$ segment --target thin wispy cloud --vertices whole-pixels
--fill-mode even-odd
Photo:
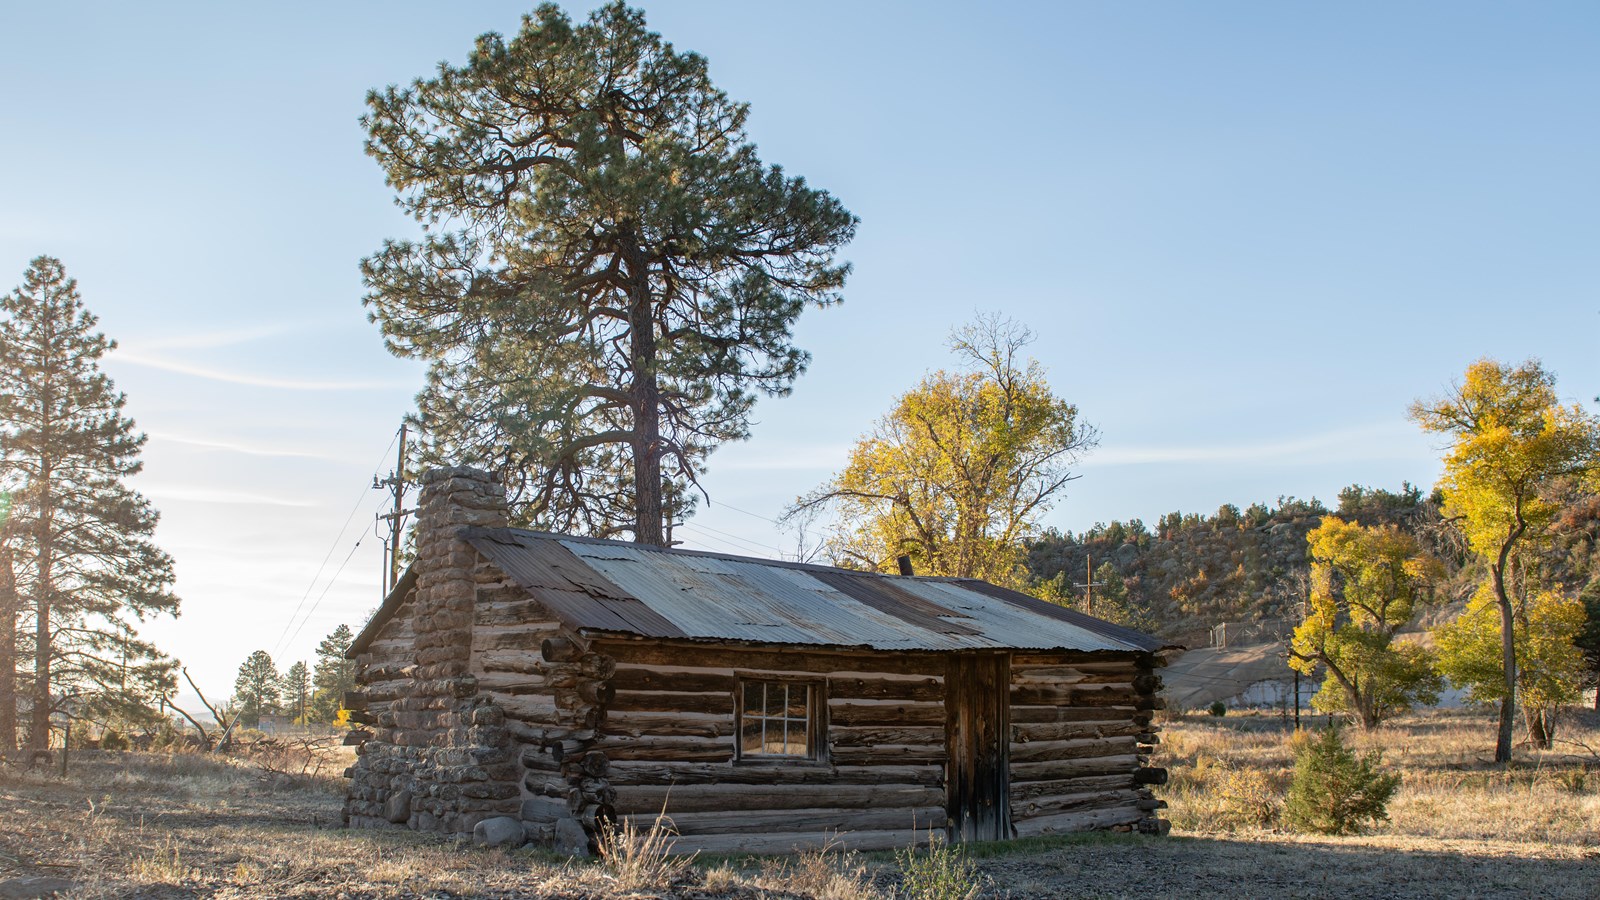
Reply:
[[[118,348],[116,359],[121,362],[218,382],[284,390],[307,391],[340,391],[385,390],[412,386],[408,382],[397,380],[305,380],[227,371]]]
[[[1085,458],[1085,465],[1108,466],[1190,463],[1253,464],[1313,464],[1345,460],[1405,459],[1416,455],[1417,447],[1406,439],[1417,437],[1412,430],[1394,424],[1348,429],[1271,441],[1218,445],[1182,445],[1149,447],[1103,446]]]
[[[317,502],[278,495],[261,494],[244,491],[175,485],[147,485],[141,484],[137,486],[144,495],[157,499],[226,505],[252,505],[299,508],[309,508],[319,506]]]
[[[164,335],[148,338],[137,338],[120,342],[124,348],[131,342],[137,350],[208,349],[232,346],[283,335],[298,330],[298,327],[280,323],[248,326],[183,335]]]
[[[161,432],[150,432],[149,436],[156,441],[173,443],[205,449],[222,451],[254,456],[335,460],[340,460],[344,458],[328,453],[277,447],[264,446]]]

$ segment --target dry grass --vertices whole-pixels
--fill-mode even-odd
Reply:
[[[1373,738],[1350,732],[1354,745],[1381,740],[1388,761],[1406,777],[1386,825],[1365,837],[1313,839],[1279,832],[1273,818],[1291,760],[1286,733],[1274,719],[1196,716],[1169,722],[1161,761],[1174,775],[1166,790],[1176,831],[1167,840],[1104,834],[971,847],[982,896],[1025,898],[1189,896],[1222,884],[1236,897],[1390,896],[1395,897],[1515,896],[1590,897],[1600,896],[1600,758],[1519,752],[1517,765],[1505,771],[1489,765],[1489,721],[1474,715],[1436,714],[1403,720]],[[531,850],[490,850],[400,831],[348,831],[335,829],[342,779],[268,773],[251,763],[198,755],[87,753],[74,757],[69,778],[0,770],[0,880],[23,876],[68,878],[75,896],[133,898],[505,898],[534,896],[575,900],[654,897],[741,900],[905,900],[912,886],[892,854],[857,855],[834,850],[783,858],[698,860],[688,867],[648,870],[642,850],[636,878],[600,861],[572,862]],[[1568,733],[1600,746],[1600,729],[1591,721]]]
[[[1352,727],[1344,732],[1348,743],[1359,752],[1382,749],[1385,764],[1404,779],[1389,807],[1390,821],[1370,831],[1374,835],[1444,841],[1496,841],[1588,852],[1600,847],[1600,758],[1571,743],[1548,752],[1519,747],[1512,767],[1492,765],[1492,733],[1487,718],[1474,712],[1433,711],[1396,720],[1369,734]],[[1157,764],[1167,766],[1172,778],[1161,794],[1171,805],[1169,816],[1179,832],[1213,833],[1275,829],[1277,820],[1264,815],[1254,821],[1240,809],[1260,809],[1271,796],[1281,797],[1287,785],[1292,761],[1289,729],[1275,716],[1193,717],[1168,724]],[[1600,725],[1592,714],[1574,714],[1565,725],[1565,738],[1600,746]]]

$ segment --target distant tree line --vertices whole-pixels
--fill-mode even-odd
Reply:
[[[317,646],[314,666],[298,660],[281,673],[266,649],[253,651],[240,666],[236,677],[230,712],[246,727],[257,727],[264,715],[286,715],[296,724],[332,724],[338,721],[345,693],[354,688],[355,662],[344,657],[353,639],[350,628],[342,623]]]

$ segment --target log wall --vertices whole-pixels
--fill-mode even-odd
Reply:
[[[614,695],[600,723],[592,751],[606,755],[616,815],[648,827],[663,810],[679,833],[676,852],[787,852],[837,841],[856,849],[881,849],[927,841],[929,829],[945,826],[943,658],[932,654],[871,654],[788,649],[775,650],[700,643],[614,640],[597,642],[595,650],[615,660]],[[822,706],[816,712],[826,739],[817,761],[735,759],[736,698],[740,680],[814,680]]]
[[[1152,673],[1160,661],[1151,655],[1059,653],[1013,653],[1011,672],[1010,802],[1013,830],[1018,837],[1070,831],[1109,829],[1164,833],[1167,826],[1154,812],[1166,804],[1154,798],[1148,785],[1165,781],[1163,770],[1144,768],[1158,739],[1152,713],[1161,703],[1155,695],[1160,679]]]

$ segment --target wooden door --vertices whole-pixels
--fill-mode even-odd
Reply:
[[[953,655],[946,669],[947,746],[946,789],[952,841],[1008,840],[1010,833],[1009,800],[1009,698],[1010,662],[1007,654],[973,654]]]

